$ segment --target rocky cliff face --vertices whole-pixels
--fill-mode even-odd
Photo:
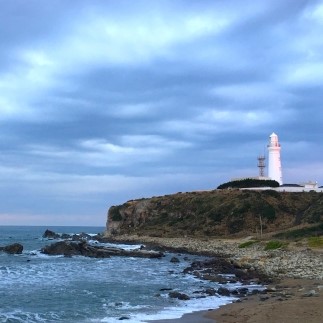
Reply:
[[[216,190],[200,192],[180,193],[158,197],[128,201],[122,205],[110,207],[108,214],[107,229],[108,234],[133,234],[164,237],[194,236],[199,237],[208,236],[219,237],[235,235],[254,235],[261,232],[266,233],[289,228],[304,223],[317,223],[323,220],[323,193],[312,192],[306,193],[277,192],[272,190],[261,191],[225,190]]]

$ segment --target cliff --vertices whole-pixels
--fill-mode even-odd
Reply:
[[[182,236],[201,237],[219,237],[253,235],[264,233],[276,232],[281,230],[288,229],[301,224],[308,224],[319,223],[323,221],[323,193],[311,192],[292,193],[288,192],[277,192],[273,190],[258,191],[244,190],[216,190],[208,191],[183,193],[135,200],[131,200],[121,205],[111,207],[108,212],[107,233],[112,235],[131,234],[160,237],[178,237]]]

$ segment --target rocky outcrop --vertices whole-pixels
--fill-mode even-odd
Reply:
[[[23,250],[23,245],[22,245],[18,243],[13,243],[15,244],[8,245],[4,247],[0,247],[0,251],[3,251],[9,254],[21,254]]]
[[[112,206],[108,211],[107,230],[108,235],[135,234],[156,237],[173,237],[184,236],[207,237],[242,236],[259,234],[260,232],[267,233],[283,229],[287,229],[299,224],[323,222],[323,193],[313,192],[292,193],[288,192],[278,192],[271,190],[258,191],[246,190],[215,190],[210,191],[183,193],[128,201],[122,205]]]
[[[78,234],[73,234],[61,233],[63,234],[57,233],[48,229],[44,232],[44,233],[42,237],[43,239],[54,240],[62,239],[64,240],[81,241],[96,240],[100,241],[102,238],[103,237],[99,234],[92,236],[86,233],[82,232]]]
[[[97,246],[93,246],[84,241],[78,243],[70,241],[60,241],[47,246],[41,249],[41,252],[45,254],[52,255],[77,256],[75,255],[96,258],[108,258],[112,256],[124,256],[146,258],[160,258],[164,255],[160,252],[147,250],[138,249],[132,250],[125,250],[120,248],[110,247]]]

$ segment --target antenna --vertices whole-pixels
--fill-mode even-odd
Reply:
[[[259,155],[257,158],[258,162],[257,166],[259,169],[259,175],[260,177],[264,177],[265,171],[265,166],[266,168],[265,163],[265,155]]]

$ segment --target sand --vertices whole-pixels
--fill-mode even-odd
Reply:
[[[213,318],[209,318],[205,315],[209,313],[208,312],[202,311],[200,312],[195,312],[183,315],[183,317],[179,319],[172,319],[149,321],[146,322],[157,323],[213,323],[215,322]]]
[[[267,293],[268,299],[263,299],[258,295],[252,296],[245,299],[238,303],[234,303],[223,307],[215,311],[205,313],[206,317],[214,319],[217,323],[231,323],[235,322],[256,323],[262,322],[271,323],[318,323],[323,322],[323,280],[294,279],[284,279],[277,285],[269,286],[269,288],[276,287],[276,292]]]

